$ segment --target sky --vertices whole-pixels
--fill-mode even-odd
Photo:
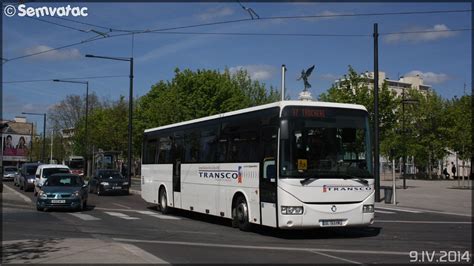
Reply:
[[[176,30],[172,32],[249,33],[288,33],[354,35],[361,36],[327,36],[307,37],[287,36],[197,35],[150,33],[109,37],[34,56],[8,61],[3,64],[3,119],[12,119],[24,112],[44,112],[70,94],[85,94],[85,85],[52,82],[6,83],[10,81],[73,78],[101,76],[124,76],[112,78],[89,79],[90,91],[96,93],[100,99],[118,100],[121,95],[128,97],[128,81],[129,64],[125,62],[85,58],[85,54],[125,57],[134,57],[134,97],[145,95],[156,82],[173,79],[175,69],[210,69],[222,71],[227,68],[233,71],[242,68],[246,69],[252,78],[280,90],[282,64],[287,65],[286,88],[291,99],[296,99],[303,88],[303,81],[296,81],[302,70],[314,65],[315,69],[308,80],[312,87],[310,91],[314,98],[328,89],[334,81],[346,73],[350,64],[357,72],[373,71],[373,24],[378,23],[379,34],[379,70],[385,72],[390,79],[419,74],[423,77],[425,84],[431,85],[438,94],[447,99],[470,92],[472,76],[471,31],[444,31],[471,28],[471,12],[458,13],[310,18],[300,19],[254,20]],[[73,7],[87,7],[87,17],[69,15],[64,18],[95,25],[87,25],[45,16],[39,19],[63,25],[56,25],[16,14],[10,18],[3,14],[2,40],[3,44],[2,58],[10,59],[78,42],[99,36],[97,30],[103,33],[109,30],[95,26],[124,30],[162,29],[182,26],[250,18],[249,13],[236,2],[198,3],[78,3],[70,2],[66,4],[42,3],[26,3],[26,7],[63,7],[69,4]],[[251,9],[260,17],[381,13],[444,10],[471,10],[470,3],[262,3],[245,2],[244,6]],[[430,30],[438,32],[383,35],[387,33]],[[37,122],[41,133],[42,118],[32,116],[27,120]],[[112,31],[108,36],[127,32]]]

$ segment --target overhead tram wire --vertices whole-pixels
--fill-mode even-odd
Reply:
[[[128,77],[128,75],[111,75],[109,76],[98,76],[82,77],[78,77],[62,78],[59,79],[63,80],[75,80],[94,79],[100,79],[111,78]],[[28,80],[24,80],[8,81],[4,81],[1,83],[8,84],[21,83],[40,82],[51,82],[55,79],[58,79],[56,78],[52,79],[46,79]]]
[[[112,34],[107,36],[103,38],[91,38],[78,42],[67,45],[62,46],[39,52],[12,58],[5,58],[6,60],[4,63],[49,52],[66,48],[94,41],[99,40],[115,37],[127,36],[128,35],[135,34],[152,33],[166,31],[181,29],[227,24],[236,23],[247,21],[254,21],[276,19],[290,19],[313,18],[343,17],[371,16],[394,15],[402,15],[425,14],[448,13],[473,12],[470,10],[439,10],[437,11],[423,11],[403,12],[381,13],[348,14],[319,15],[288,16],[270,17],[261,17],[258,19],[252,19],[250,18],[206,23],[166,28],[149,30],[128,31],[122,30],[120,31],[125,31],[124,33],[116,34]],[[97,25],[93,25],[97,27],[109,29],[109,28]]]
[[[28,18],[32,19],[46,23],[52,24],[58,26],[65,28],[71,29],[77,31],[84,33],[87,33],[88,31],[81,29],[65,25],[61,24],[46,20],[38,18],[26,16]]]

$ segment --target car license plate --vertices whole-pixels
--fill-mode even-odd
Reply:
[[[114,189],[121,189],[123,187],[119,186],[115,186],[115,187],[112,188]]]
[[[337,220],[321,220],[321,226],[343,226],[344,222],[344,220],[339,219]]]
[[[51,203],[64,203],[67,201],[63,200],[51,200]]]

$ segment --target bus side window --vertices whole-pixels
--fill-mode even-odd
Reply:
[[[152,164],[156,163],[156,159],[157,145],[157,139],[150,139],[146,141],[145,149],[145,153],[144,163],[147,164]]]
[[[196,131],[186,131],[185,134],[185,139],[184,143],[185,149],[185,162],[198,162],[199,150],[199,133]]]
[[[171,154],[171,150],[172,140],[170,136],[163,136],[165,137],[160,137],[159,146],[158,163],[167,164],[172,163]]]
[[[199,157],[199,162],[207,162],[207,163],[216,161],[217,153],[216,155],[218,143],[217,136],[218,128],[214,126],[212,127],[201,130],[199,153],[200,159]]]

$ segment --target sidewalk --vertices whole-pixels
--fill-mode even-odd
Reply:
[[[472,215],[472,189],[460,188],[459,189],[457,180],[417,180],[407,179],[406,182],[407,188],[403,189],[403,179],[396,179],[396,194],[397,206],[403,207],[407,207],[437,211]],[[392,181],[381,181],[381,187],[388,186],[392,187]],[[383,188],[381,191],[381,199],[385,198]],[[385,204],[383,200],[380,204],[385,205],[396,206],[391,204]],[[472,186],[472,182],[468,184]]]

